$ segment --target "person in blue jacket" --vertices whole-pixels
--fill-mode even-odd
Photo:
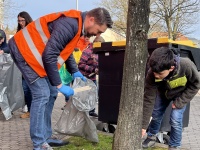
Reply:
[[[0,54],[7,53],[9,53],[9,49],[7,43],[6,39],[7,41],[6,36],[6,35],[4,31],[0,29]]]

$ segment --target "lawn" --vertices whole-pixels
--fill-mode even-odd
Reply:
[[[111,136],[100,133],[98,135],[99,137],[99,141],[101,142],[97,143],[93,143],[89,141],[84,139],[85,138],[75,137],[71,137],[68,139],[70,143],[69,145],[58,148],[54,148],[54,150],[112,150],[112,143],[113,137]],[[168,150],[164,148],[160,148],[154,147],[156,148],[150,148],[146,150]]]

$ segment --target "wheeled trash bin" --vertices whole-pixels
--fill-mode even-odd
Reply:
[[[99,110],[98,108],[99,121],[105,122],[109,124],[117,124],[117,120],[119,111],[120,98],[121,94],[121,90],[123,71],[123,67],[125,47],[125,40],[120,42],[110,42],[98,43],[94,43],[94,53],[98,54],[99,60]],[[200,71],[200,60],[196,58],[200,58],[200,50],[194,47],[186,46],[174,43],[164,41],[163,43],[161,42],[157,43],[158,39],[148,39],[148,49],[149,55],[155,49],[159,47],[166,46],[176,48],[181,57],[189,57],[195,64]],[[167,108],[166,113],[165,113],[161,127],[161,131],[166,131],[166,132],[170,131],[169,118],[170,112],[170,108]],[[187,127],[189,122],[189,105],[188,105],[184,115],[183,122],[183,127]]]

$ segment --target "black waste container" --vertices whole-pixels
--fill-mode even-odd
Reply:
[[[122,78],[124,55],[124,44],[121,45],[123,46],[116,45],[118,46],[112,46],[112,42],[101,43],[101,47],[97,48],[94,48],[94,52],[98,53],[99,67],[99,98],[98,119],[101,121],[106,122],[112,124],[116,124],[117,122],[118,115],[119,109],[119,105],[121,92]]]
[[[125,47],[125,41],[120,41],[122,42],[115,42],[95,43],[94,46],[94,53],[97,53],[99,58],[99,110],[98,108],[99,121],[105,122],[111,124],[117,124],[117,120],[119,111],[119,107],[121,91],[122,80],[123,72],[123,67]],[[178,49],[181,56],[182,57],[189,57],[195,63],[198,68],[199,71],[200,69],[200,61],[195,58],[200,57],[200,51],[198,52],[196,51],[200,49],[180,45],[168,43],[156,43],[157,39],[149,39],[148,42],[148,49],[149,55],[155,49],[162,46],[174,47]],[[168,107],[166,111],[162,124],[161,129],[163,131],[169,131],[170,128],[169,123],[169,118],[171,106]],[[189,118],[189,104],[185,112],[183,122],[183,126],[186,127],[188,126]]]

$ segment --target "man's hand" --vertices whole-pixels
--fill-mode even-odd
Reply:
[[[61,88],[60,85],[58,86],[57,87],[59,91],[60,92],[64,95],[66,96],[64,97],[69,97],[73,95],[74,95],[74,91],[71,87],[64,85],[61,84]]]
[[[146,129],[142,129],[142,139],[146,134]]]
[[[84,77],[80,71],[78,71],[74,73],[73,74],[72,76],[74,80],[76,77],[80,77],[82,80],[86,82],[86,78]]]
[[[176,105],[175,107],[174,103],[172,103],[172,108],[175,109],[176,109]]]

